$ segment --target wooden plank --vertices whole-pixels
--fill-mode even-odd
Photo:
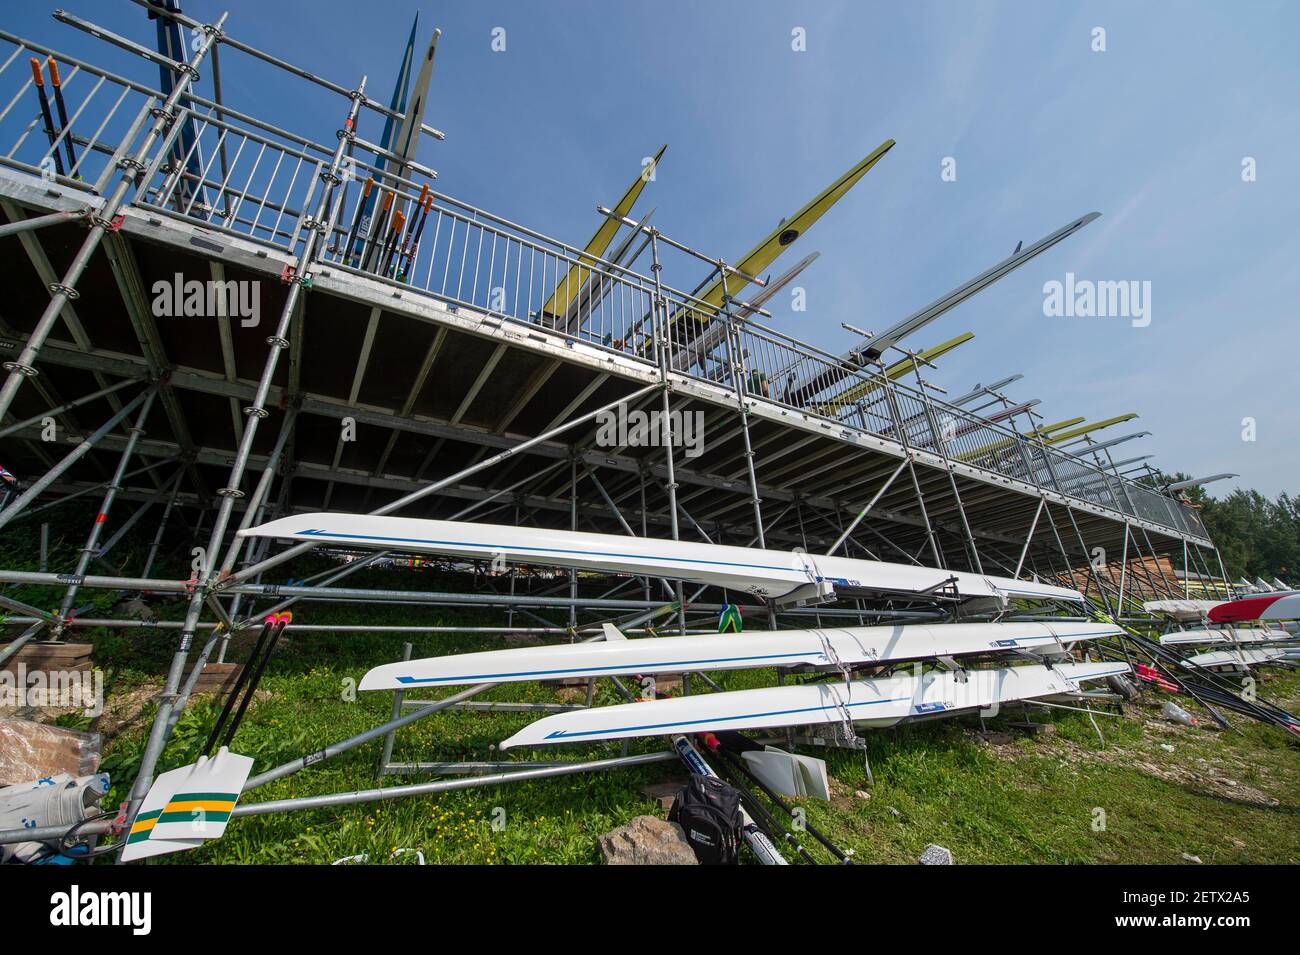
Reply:
[[[232,689],[242,670],[242,664],[230,663],[208,663],[200,674],[193,691],[194,696],[215,694],[220,698],[228,694]]]
[[[38,670],[79,671],[89,671],[93,666],[91,657],[94,645],[86,644],[70,644],[54,642],[32,642],[20,649],[17,654],[6,662],[3,671],[16,675],[20,664],[25,666],[27,672]]]

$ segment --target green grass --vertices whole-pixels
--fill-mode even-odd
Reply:
[[[869,785],[861,753],[808,750],[827,759],[837,795],[833,802],[800,801],[809,821],[863,862],[911,863],[930,842],[949,847],[960,863],[1180,863],[1185,852],[1209,863],[1293,863],[1300,860],[1297,747],[1278,729],[1234,719],[1234,731],[1177,727],[1159,717],[1160,697],[1126,708],[1126,719],[1098,718],[1104,745],[1085,714],[1056,711],[1034,717],[1057,727],[1054,736],[1024,735],[1005,724],[1020,713],[988,721],[986,728],[1011,733],[1011,742],[984,740],[978,719],[965,718],[866,732],[875,785]],[[431,863],[597,863],[597,836],[641,814],[661,814],[657,804],[639,793],[642,786],[682,775],[676,762],[656,766],[236,820],[222,839],[191,853],[158,861],[225,863],[319,863],[362,853],[383,861],[395,847],[420,848]],[[347,694],[344,687],[373,664],[396,658],[403,638],[377,634],[298,634],[276,657],[237,738],[235,750],[256,757],[256,773],[385,721],[392,704],[388,693]],[[399,761],[498,760],[494,745],[533,718],[529,715],[451,711],[442,712],[399,732],[393,757]],[[378,740],[257,790],[245,802],[363,789],[415,780],[377,777]],[[120,635],[106,636],[96,657],[117,670],[118,694],[146,683],[146,674],[160,672],[171,641],[154,633],[145,648]],[[300,607],[298,620],[453,623],[446,615],[403,608],[330,608]],[[164,757],[164,770],[194,760],[216,713],[209,700],[188,708]],[[147,723],[111,741],[105,763],[120,787],[134,775]],[[499,647],[499,638],[478,634],[416,637],[416,656]],[[479,699],[555,701],[556,691],[532,683],[490,689]],[[1293,707],[1300,698],[1300,677],[1288,674],[1265,682],[1261,693]],[[565,747],[563,758],[617,756],[617,744]],[[754,671],[725,675],[727,689],[760,684],[771,675]],[[601,688],[597,703],[620,702],[611,688]],[[631,752],[653,752],[659,743],[633,742]],[[1104,812],[1104,829],[1093,827],[1098,808]],[[551,751],[513,758],[557,758]],[[504,829],[492,824],[503,811]]]

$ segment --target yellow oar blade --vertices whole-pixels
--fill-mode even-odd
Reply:
[[[958,455],[956,459],[967,461],[989,454],[998,452],[1014,446],[1015,442],[1011,439],[1004,439]],[[1076,417],[1040,427],[1024,433],[1025,438],[1045,437],[1055,432],[1081,423],[1085,419],[1081,417]]]
[[[1129,413],[1112,417],[1104,420],[1055,435],[1046,441],[1048,445],[1053,445],[1082,436],[1089,433],[1131,420],[1138,417],[1137,413]]]
[[[791,217],[785,220],[739,261],[733,267],[748,275],[756,276],[765,269],[791,244],[848,192],[895,144],[894,140],[888,139],[841,176]],[[722,305],[724,294],[723,277],[718,277],[696,297],[716,308]],[[726,292],[734,297],[749,283],[733,274],[726,277]],[[703,322],[710,320],[716,312],[700,308],[688,310],[696,319]]]
[[[1014,445],[1014,439],[1007,438],[956,455],[956,460],[968,462],[976,460],[984,456],[997,453]]]
[[[592,272],[576,264],[571,266],[565,276],[560,280],[551,296],[542,307],[543,316],[552,318],[566,314],[570,305],[580,292]],[[644,167],[612,210],[616,216],[624,217],[628,215],[667,147],[665,143]],[[603,256],[617,233],[620,224],[614,219],[606,217],[584,249],[585,254],[598,258]]]
[[[1044,436],[1049,435],[1066,428],[1072,427],[1081,423],[1085,420],[1084,417],[1074,417],[1048,425],[1044,425],[1025,433],[1025,437]]]
[[[1046,445],[1053,445],[1136,418],[1137,413],[1129,413],[1110,418],[1081,427],[1072,427],[1084,421],[1084,417],[1076,417],[1040,427],[1025,433],[1024,438],[1041,438]],[[1010,439],[1005,439],[956,456],[960,460],[972,460],[985,455],[999,452],[1013,446],[1014,442]]]
[[[917,353],[915,358],[908,357],[886,368],[884,374],[890,381],[895,380],[910,372],[921,362],[933,361],[976,337],[972,332],[966,332],[954,338]],[[817,408],[819,413],[828,414],[847,404],[857,400],[878,390],[879,385],[873,381],[860,381]]]
[[[972,332],[966,332],[952,339],[918,353],[916,359],[908,357],[888,367],[885,372],[886,376],[891,380],[895,380],[916,368],[918,363],[931,361],[944,355],[975,337]]]

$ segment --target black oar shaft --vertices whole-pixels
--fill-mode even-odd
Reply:
[[[394,196],[394,192],[388,192],[383,196],[382,211],[373,210],[368,225],[367,234],[363,247],[363,252],[360,265],[361,271],[369,271],[371,259],[377,249],[381,244],[380,231],[391,207]]]
[[[285,622],[280,622],[271,627],[269,640],[263,654],[257,662],[243,697],[227,729],[221,745],[229,747],[241,723],[248,706],[254,696],[263,674],[277,646],[279,638],[285,627]]]
[[[238,696],[248,680],[252,662],[258,658],[272,625],[268,623],[263,625],[248,661],[242,667],[234,685],[225,699],[222,709],[216,722],[202,751],[202,755],[209,755],[219,736],[224,724],[229,716]]]
[[[64,148],[66,149],[70,175],[76,164],[72,133],[70,127],[63,93],[61,80],[56,60],[52,56],[47,58],[47,65],[54,94],[55,102],[62,132]]]
[[[415,228],[409,252],[406,253],[405,258],[399,269],[399,277],[403,277],[413,263],[418,252],[419,244],[425,224],[429,216],[432,203],[432,197],[426,197],[420,212],[419,220]]]
[[[373,177],[367,177],[362,193],[357,203],[352,222],[344,248],[343,262],[350,264],[353,257],[352,251],[360,224],[364,209],[372,191],[374,183]]]
[[[724,751],[720,751],[724,762],[737,771],[756,786],[779,808],[794,819],[794,810],[762,781],[750,771],[743,761]],[[802,823],[804,829],[842,862],[846,864],[852,864],[851,859],[810,823],[805,820]]]
[[[57,147],[57,137],[48,99],[45,88],[41,62],[38,58],[32,57],[30,61],[34,82],[38,97],[40,108],[56,169],[59,175],[64,175],[65,171]]]

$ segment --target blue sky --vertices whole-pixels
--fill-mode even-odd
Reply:
[[[183,9],[204,20],[228,8],[227,32],[350,87],[368,72],[371,94],[387,100],[413,12],[421,11],[420,33],[443,27],[427,122],[448,132],[446,143],[424,142],[419,159],[438,170],[440,190],[578,245],[596,228],[595,203],[611,203],[658,144],[670,146],[638,209],[656,206],[658,227],[698,249],[733,259],[886,137],[899,143],[787,256],[823,253],[798,282],[807,290],[807,312],[792,313],[787,295],[775,299],[773,325],[838,352],[854,341],[839,323],[880,330],[1011,252],[1090,210],[1103,218],[907,341],[921,347],[973,330],[976,340],[946,357],[930,378],[953,393],[1021,371],[1013,396],[1040,399],[1047,420],[1138,411],[1142,419],[1125,427],[1155,434],[1124,447],[1123,457],[1151,452],[1166,470],[1243,475],[1210,488],[1300,492],[1300,189],[1296,172],[1300,151],[1300,5],[1292,3],[804,3],[414,2],[407,0],[268,2],[190,0]],[[319,140],[332,138],[342,106],[230,52],[222,56],[226,102]],[[1071,272],[1088,279],[1151,281],[1151,324],[1138,329],[1122,318],[1048,318],[1043,315],[1043,283]],[[5,11],[4,28],[149,81],[157,71],[54,21],[40,3]],[[146,43],[153,33],[134,4],[64,0],[62,7]],[[1241,181],[1242,158],[1256,159],[1257,182]],[[506,52],[491,51],[492,28],[506,28]],[[943,157],[956,159],[957,181],[941,181]],[[1106,52],[1091,50],[1093,27],[1106,29]],[[1240,439],[1246,416],[1257,420],[1257,441]],[[807,52],[790,49],[795,27],[806,30]],[[675,286],[692,287],[698,274],[665,276]]]

